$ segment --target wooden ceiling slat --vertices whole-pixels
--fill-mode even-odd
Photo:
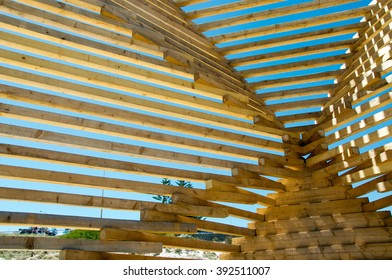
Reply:
[[[305,28],[328,24],[346,20],[353,19],[365,16],[371,9],[372,7],[370,6],[368,7],[353,9],[352,10],[314,17],[309,19],[304,19],[280,24],[276,24],[268,26],[264,26],[257,28],[235,32],[210,37],[211,41],[216,44],[237,41],[245,39],[249,39],[267,35],[275,34],[288,31],[300,30]]]
[[[334,51],[345,50],[349,49],[352,44],[357,40],[355,39],[350,39],[346,40],[328,43],[315,45],[280,51],[273,52],[269,53],[256,55],[240,58],[230,60],[230,65],[234,67],[246,66],[258,63],[269,62],[274,61],[291,58],[296,58],[311,55],[325,53]]]
[[[198,30],[202,32],[214,30],[222,28],[228,27],[260,21],[284,16],[288,16],[293,14],[297,14],[305,12],[314,11],[324,8],[342,5],[348,3],[357,2],[357,0],[314,0],[316,1],[309,2],[278,8],[268,10],[255,13],[246,14],[231,18],[219,20],[216,20],[212,22],[198,25]]]
[[[365,26],[366,22],[360,22],[352,24],[345,25],[307,32],[302,32],[297,34],[279,37],[277,38],[263,40],[259,40],[255,42],[248,43],[238,44],[231,46],[219,48],[220,52],[225,55],[230,55],[242,53],[264,49],[275,47],[284,46],[289,44],[302,43],[314,40],[329,38],[336,36],[342,35],[353,34],[359,31],[363,27]]]

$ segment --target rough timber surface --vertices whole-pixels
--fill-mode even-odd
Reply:
[[[222,259],[392,259],[392,195],[391,109],[392,67],[392,1],[314,0],[298,4],[279,0],[246,0],[233,3],[198,0],[28,0],[0,0],[0,172],[0,200],[19,206],[33,204],[46,211],[0,209],[0,225],[56,227],[101,231],[101,240],[73,240],[35,236],[0,236],[0,248],[7,249],[61,250],[61,259],[148,260],[166,259],[145,254],[160,253],[163,247],[219,252]],[[199,230],[215,237],[223,235],[230,244],[192,238]],[[164,179],[190,181],[194,188],[186,188],[159,183]],[[228,217],[240,218],[249,227],[226,223]],[[121,219],[113,218],[110,213],[121,213]],[[247,205],[257,210],[244,210],[242,205]],[[77,217],[71,209],[79,209]]]

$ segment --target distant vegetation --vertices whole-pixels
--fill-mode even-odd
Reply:
[[[61,236],[60,237],[60,238],[75,239],[87,239],[98,240],[100,235],[100,232],[98,231],[84,230],[73,230],[68,233]]]

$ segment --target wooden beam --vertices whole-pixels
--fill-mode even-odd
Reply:
[[[287,76],[291,72],[325,66],[339,65],[344,64],[349,55],[348,54],[339,55],[319,58],[316,59],[304,60],[297,62],[288,63],[271,66],[265,67],[261,67],[253,68],[249,70],[240,71],[239,73],[245,78],[261,77],[267,75],[279,74],[283,73],[287,73]]]
[[[237,236],[255,236],[256,232],[254,230],[246,228],[219,223],[208,221],[187,217],[159,212],[151,210],[142,210],[141,213],[140,218],[142,221],[157,222],[180,222],[196,224],[198,230],[202,230],[210,232],[220,233],[225,234]]]
[[[392,182],[391,175],[390,173],[386,175],[387,179],[386,181],[381,182],[377,183],[376,187],[378,192],[384,192],[391,191],[392,189]]]
[[[274,88],[284,86],[299,84],[303,84],[312,82],[323,81],[333,80],[337,78],[342,72],[342,70],[338,70],[336,71],[325,72],[314,74],[306,75],[298,77],[294,77],[284,78],[273,80],[265,80],[265,81],[249,83],[249,84],[253,89],[258,90],[270,88]]]
[[[352,174],[347,175],[343,175],[341,179],[344,184],[352,184],[356,182],[362,181],[369,178],[375,177],[375,176],[388,173],[392,171],[392,159],[388,158],[383,162],[374,164],[372,167],[361,170],[358,171]]]
[[[41,10],[53,15],[60,15],[66,18],[73,18],[75,21],[84,23],[107,30],[113,30],[119,33],[132,37],[132,30],[131,26],[123,23],[112,23],[114,21],[106,20],[95,13],[89,12],[85,10],[82,10],[74,6],[69,10],[69,6],[64,3],[59,4],[58,2],[44,1],[43,0],[37,1],[33,0],[29,1],[28,5],[23,5],[23,2],[15,3],[9,0],[5,0],[5,5],[13,7],[20,7],[20,9],[30,11],[33,9]]]
[[[384,218],[391,216],[387,210],[382,212],[368,212],[358,213],[342,214],[330,215],[315,217],[307,217],[298,219],[280,220],[265,222],[250,223],[248,227],[255,229],[259,235],[288,234],[294,232],[307,232],[342,229],[350,229],[372,227],[381,227],[386,225]]]
[[[325,152],[314,156],[310,158],[306,159],[306,166],[311,167],[318,163],[331,159],[339,154],[342,154],[344,159],[349,159],[359,154],[359,149],[356,147],[349,147],[349,148],[345,150],[340,146],[336,148],[329,150]]]
[[[234,32],[229,34],[219,35],[214,36],[210,38],[214,44],[220,43],[229,42],[245,39],[248,39],[271,34],[276,34],[282,32],[296,30],[314,26],[326,24],[355,18],[363,17],[372,7],[364,7],[366,8],[361,8],[319,16],[314,17],[310,19],[304,19],[281,24],[269,26],[265,26],[257,28],[250,30]]]
[[[9,188],[0,188],[0,198],[3,199],[21,201],[27,201],[43,203],[51,203],[65,205],[69,205],[100,208],[135,211],[139,211],[145,209],[152,209],[159,211],[183,215],[189,216],[198,215],[209,217],[223,218],[228,216],[228,210],[222,207],[186,205],[166,204],[135,200],[111,198],[96,196],[69,194],[65,193],[28,190]]]
[[[392,229],[388,227],[378,227],[373,228],[369,228],[337,230],[332,230],[329,232],[324,232],[316,231],[304,233],[295,233],[275,235],[266,237],[262,236],[259,236],[255,238],[243,238],[233,239],[234,244],[240,245],[243,252],[248,252],[266,250],[292,248],[302,248],[304,247],[340,245],[353,244],[380,243],[389,242]]]
[[[335,187],[324,188],[318,189],[292,192],[288,192],[272,194],[268,194],[268,197],[272,198],[276,200],[276,206],[283,205],[293,205],[297,204],[306,203],[326,201],[340,200],[346,198],[346,191],[352,187],[344,186],[337,186]]]
[[[333,201],[312,203],[299,205],[282,206],[280,207],[262,208],[258,209],[257,212],[265,215],[266,221],[274,220],[279,219],[288,219],[296,217],[299,218],[306,217],[323,215],[342,214],[355,213],[362,212],[362,205],[369,202],[367,198],[361,198],[359,199],[349,199]]]
[[[264,250],[246,253],[232,253],[219,255],[221,260],[277,260],[343,260],[374,260],[376,259],[383,260],[392,258],[391,249],[392,251],[392,243],[380,243],[380,244],[375,243],[356,245],[346,245],[318,246],[299,248],[292,250],[283,249],[279,250]]]
[[[219,51],[225,55],[230,55],[242,53],[264,49],[282,46],[290,44],[301,43],[316,40],[328,38],[340,35],[353,34],[353,35],[360,30],[360,28],[366,25],[365,21],[360,23],[357,23],[345,25],[318,30],[306,32],[300,32],[292,35],[282,36],[275,38],[255,41],[255,42],[236,44],[232,46],[224,47],[220,48]]]
[[[276,61],[291,58],[304,57],[308,55],[327,53],[332,51],[348,49],[355,41],[353,38],[349,40],[339,41],[330,43],[297,48],[257,55],[250,56],[246,56],[242,58],[238,58],[230,60],[230,65],[234,67],[245,66],[261,63]]]
[[[392,195],[390,195],[374,201],[367,204],[363,205],[363,208],[365,212],[372,212],[377,211],[384,208],[388,207],[392,205]]]
[[[352,2],[356,2],[356,0],[332,1],[317,0],[315,1],[309,2],[272,9],[266,10],[259,12],[247,13],[242,15],[231,17],[227,19],[216,20],[208,23],[199,24],[199,29],[201,32],[210,31],[222,28],[235,26],[243,24],[276,18],[283,16],[288,16],[294,14],[298,14],[311,11],[314,11],[318,9],[336,6],[343,4]]]
[[[336,162],[337,163],[332,162],[327,166],[321,169],[316,170],[313,174],[313,178],[326,178],[331,175],[335,175],[342,171],[362,164],[374,159],[378,162],[381,162],[381,159],[388,156],[392,151],[388,150],[390,145],[385,145],[385,146],[372,150],[362,154],[358,154],[358,155],[351,158],[348,158],[342,161]]]
[[[191,259],[178,258],[160,257],[140,255],[133,254],[115,253],[100,252],[80,250],[65,249],[60,251],[59,258],[61,260],[189,260]]]
[[[176,193],[172,195],[172,200],[174,204],[178,204],[189,205],[189,204],[194,205],[206,206],[227,209],[230,216],[236,217],[238,218],[251,220],[255,221],[260,220],[264,220],[264,216],[259,214],[233,207],[228,206],[208,201],[198,199],[198,198],[185,195],[177,193]]]
[[[289,90],[282,90],[259,94],[263,99],[267,101],[278,100],[287,98],[304,97],[308,97],[317,96],[321,94],[329,94],[329,92],[333,89],[335,85],[325,85],[323,86],[319,86]]]
[[[75,249],[91,251],[123,252],[134,253],[160,253],[162,250],[162,243],[126,241],[108,241],[98,240],[76,239],[55,238],[47,237],[36,237],[14,236],[0,236],[0,248],[3,250],[51,250]]]
[[[71,216],[62,215],[40,214],[17,212],[1,212],[0,214],[0,223],[9,226],[34,226],[57,227],[71,228],[89,230],[98,230],[105,227],[118,228],[128,230],[156,233],[171,233],[182,234],[197,233],[195,224],[172,222],[152,222],[117,219]]]
[[[279,2],[282,2],[282,0],[266,0],[262,2],[254,2],[254,0],[246,0],[236,3],[228,3],[221,5],[211,7],[193,11],[186,14],[187,18],[192,19],[190,20],[211,16],[216,16],[216,15],[238,11],[246,9],[259,7]]]
[[[362,196],[367,194],[377,189],[379,183],[382,183],[388,180],[388,178],[392,178],[392,176],[390,172],[389,175],[384,175],[382,176],[360,185],[348,191],[347,194],[348,198],[353,198]]]
[[[247,204],[263,203],[268,205],[275,202],[273,200],[262,196],[255,196],[251,194],[233,193],[217,191],[181,188],[174,187],[151,183],[139,182],[130,180],[118,179],[96,176],[73,174],[64,172],[41,170],[32,168],[18,167],[11,167],[7,165],[0,165],[0,175],[4,178],[11,178],[44,182],[48,182],[56,184],[63,184],[93,188],[97,188],[118,190],[158,195],[171,195],[174,193],[180,193],[195,196],[201,199],[206,200]],[[76,167],[79,165],[74,165],[72,166]],[[45,161],[48,163],[51,161]]]
[[[192,238],[184,238],[158,235],[140,232],[130,231],[109,228],[105,228],[100,230],[100,240],[111,240],[132,241],[155,242],[162,243],[163,247],[174,248],[182,248],[186,249],[206,251],[221,252],[240,252],[240,247],[236,245],[199,240]]]

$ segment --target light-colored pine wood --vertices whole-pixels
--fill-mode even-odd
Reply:
[[[373,227],[381,227],[385,225],[384,218],[389,217],[390,213],[387,210],[382,212],[370,212],[346,214],[327,215],[323,216],[308,217],[296,219],[279,220],[264,222],[250,223],[249,226],[257,231],[257,235],[268,235],[298,232],[306,232],[327,230],[342,229],[342,230],[347,229]]]
[[[390,242],[392,230],[390,227],[377,227],[373,228],[353,229],[338,230],[294,233],[269,236],[259,236],[255,238],[237,238],[233,239],[233,243],[241,246],[241,251],[253,251],[292,248],[320,246],[328,246],[339,245],[354,244],[379,243]]]
[[[333,187],[311,190],[295,192],[289,192],[270,194],[267,196],[276,199],[276,205],[290,205],[311,202],[326,201],[330,201],[344,199],[346,198],[346,191],[351,188],[347,186],[336,186],[338,187]]]
[[[200,215],[208,217],[214,217],[221,218],[226,217],[230,214],[227,209],[216,207],[187,205],[167,204],[134,200],[110,198],[95,196],[80,195],[63,193],[28,190],[24,190],[8,188],[0,188],[0,197],[4,199],[26,201],[58,204],[80,206],[100,208],[117,209],[133,211],[139,211],[145,209],[152,209],[159,211],[189,216],[196,215]]]
[[[0,248],[3,250],[54,250],[75,249],[91,251],[116,252],[141,253],[160,253],[162,250],[162,243],[129,241],[106,241],[98,240],[76,239],[55,238],[47,237],[37,237],[15,236],[0,236]]]
[[[279,260],[365,260],[381,260],[390,259],[392,256],[390,252],[392,247],[391,243],[385,243],[379,244],[375,243],[373,244],[368,244],[364,246],[354,245],[346,245],[315,247],[311,247],[291,249],[279,250],[257,251],[253,253],[239,253],[223,254],[219,256],[221,260],[229,259],[232,260],[272,260],[276,259]]]
[[[220,233],[225,234],[237,236],[255,236],[256,232],[255,230],[226,224],[201,220],[189,217],[182,216],[159,212],[151,210],[142,210],[141,213],[140,220],[148,222],[176,222],[189,223],[196,224],[198,230],[202,230],[210,232]]]
[[[304,217],[324,215],[338,214],[342,214],[355,213],[362,212],[362,205],[369,202],[367,198],[362,198],[360,199],[351,199],[332,201],[326,202],[310,203],[297,205],[276,207],[264,208],[259,208],[257,212],[265,215],[266,221],[281,219],[299,218]]]
[[[196,224],[161,222],[149,222],[129,220],[85,217],[71,216],[60,215],[40,214],[17,212],[2,212],[0,214],[0,223],[4,225],[15,226],[34,226],[57,227],[62,227],[89,230],[98,230],[105,227],[119,228],[121,229],[139,231],[157,233],[170,233],[183,234],[196,233]]]
[[[219,35],[211,37],[211,39],[214,43],[218,43],[231,42],[237,40],[248,39],[270,34],[301,29],[303,28],[315,26],[352,18],[364,16],[364,14],[370,10],[369,6],[365,8],[353,9],[353,10],[341,12],[336,13],[323,16],[314,17],[310,20],[300,20],[292,22],[286,23],[281,24],[276,26],[268,26],[256,28],[251,30],[251,32],[247,31],[241,31],[230,33],[228,37],[228,35]]]
[[[105,228],[100,231],[100,240],[113,240],[132,241],[155,242],[162,243],[163,247],[176,248],[180,248],[205,251],[228,252],[240,252],[240,246],[228,244],[199,240],[192,238],[186,238],[157,235],[146,233],[130,231],[109,228]]]
[[[99,252],[79,250],[65,249],[67,250],[61,250],[59,256],[59,260],[189,260],[191,259],[178,258],[160,257],[140,255],[133,254],[119,253],[115,253]]]

